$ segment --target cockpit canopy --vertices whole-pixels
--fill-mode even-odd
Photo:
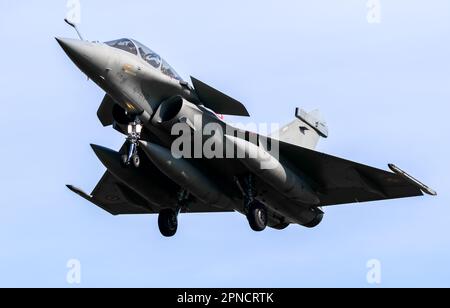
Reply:
[[[177,80],[182,81],[182,79],[176,71],[163,59],[156,53],[149,48],[139,42],[135,40],[125,38],[123,39],[111,41],[104,43],[112,47],[126,51],[134,55],[139,56],[148,63],[155,68],[159,70],[164,74],[168,76]]]

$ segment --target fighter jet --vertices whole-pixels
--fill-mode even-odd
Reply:
[[[311,228],[318,226],[324,217],[324,208],[335,205],[419,196],[424,194],[437,195],[434,191],[393,164],[389,164],[390,172],[315,151],[319,138],[328,138],[328,127],[315,112],[309,113],[297,108],[293,121],[269,136],[236,128],[224,121],[220,115],[249,116],[246,107],[238,101],[191,76],[191,84],[183,79],[160,55],[136,40],[125,38],[103,43],[80,40],[57,38],[58,43],[74,64],[106,93],[97,114],[102,126],[110,126],[125,136],[125,145],[118,151],[95,145],[90,145],[107,170],[90,195],[71,185],[66,186],[80,196],[113,215],[140,214],[159,214],[158,223],[161,234],[170,238],[177,233],[179,213],[214,213],[237,212],[246,216],[251,229],[262,232],[267,227],[282,230],[293,224]],[[174,154],[173,146],[180,136],[173,132],[179,124],[191,140]],[[201,155],[179,155],[195,148],[200,143],[201,147],[212,143],[215,156]],[[211,123],[224,133],[211,135],[207,139],[202,132]]]

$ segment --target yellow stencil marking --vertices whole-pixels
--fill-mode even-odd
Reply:
[[[135,107],[130,103],[126,103],[127,106],[130,111],[134,111],[135,109]]]
[[[136,70],[134,66],[129,64],[124,64],[122,68],[124,72],[130,75],[135,76],[137,75],[136,71],[134,70]]]

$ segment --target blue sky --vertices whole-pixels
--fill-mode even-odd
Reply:
[[[1,75],[0,101],[3,116],[0,125],[3,146],[0,155],[3,165],[0,179],[0,286],[73,287],[66,282],[66,264],[69,259],[81,260],[82,287],[297,287],[334,286],[373,287],[366,282],[367,260],[379,259],[382,266],[382,287],[413,286],[450,286],[450,227],[448,143],[450,102],[450,2],[445,0],[420,1],[382,0],[381,24],[368,24],[366,0],[270,1],[82,1],[81,31],[87,39],[104,41],[129,36],[136,38],[161,54],[185,77],[192,75],[243,101],[256,122],[289,122],[295,108],[320,109],[330,128],[330,138],[320,143],[319,150],[381,168],[392,161],[439,191],[439,196],[327,208],[323,224],[312,230],[293,226],[282,232],[271,230],[260,233],[251,232],[244,217],[237,214],[198,215],[181,216],[178,236],[169,240],[160,237],[155,216],[113,217],[69,192],[64,185],[71,183],[90,191],[105,170],[90,148],[91,142],[118,149],[125,138],[109,128],[102,128],[95,115],[104,93],[78,71],[55,42],[54,36],[75,37],[75,33],[63,22],[66,12],[66,1],[4,1],[0,3]]]

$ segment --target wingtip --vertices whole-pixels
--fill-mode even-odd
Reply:
[[[78,194],[81,192],[81,189],[78,188],[73,185],[67,184],[66,183],[66,187],[71,191]]]
[[[99,149],[101,148],[101,146],[94,144],[90,144],[91,149],[95,152]]]
[[[88,200],[89,200],[93,197],[92,196],[86,193],[82,190],[81,189],[69,184],[66,185],[66,186],[69,190],[78,195]]]
[[[398,167],[394,164],[390,163],[388,166],[390,170],[407,181],[421,190],[422,192],[431,196],[438,196],[437,192],[418,180],[403,170]]]

